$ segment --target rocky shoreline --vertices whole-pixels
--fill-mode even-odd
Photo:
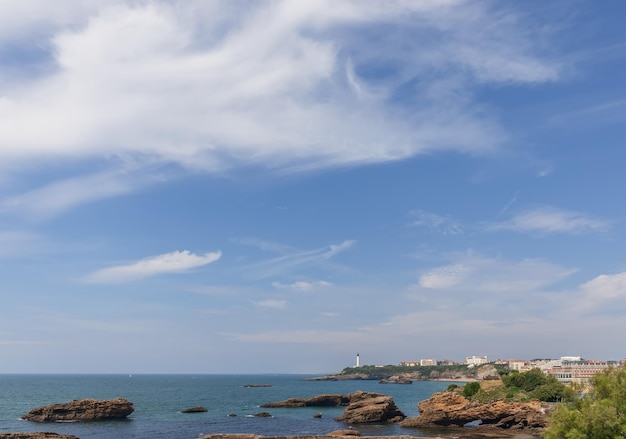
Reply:
[[[394,423],[409,430],[419,428],[421,433],[429,430],[440,438],[512,438],[523,439],[540,437],[540,433],[547,425],[551,406],[538,401],[520,402],[507,402],[500,400],[485,402],[471,401],[458,391],[450,390],[433,394],[430,398],[418,403],[419,416],[408,418],[400,411],[391,397],[380,393],[359,391],[347,395],[335,394],[323,394],[307,398],[292,398],[282,401],[266,403],[261,408],[333,407],[345,407],[344,412],[334,420],[348,425]],[[24,420],[39,422],[89,422],[124,418],[134,411],[133,403],[121,398],[110,400],[85,399],[39,407],[22,416]],[[27,433],[0,433],[0,439],[79,439],[71,435],[61,435],[49,432]],[[358,430],[351,427],[323,435],[281,436],[280,439],[320,439],[332,437],[360,436]],[[248,434],[210,434],[200,439],[278,439],[279,437]],[[207,410],[199,406],[181,411],[187,413],[203,412]],[[386,436],[391,439],[402,439],[416,437],[409,435]],[[255,416],[272,416],[264,412]]]

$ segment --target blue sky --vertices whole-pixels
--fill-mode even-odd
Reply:
[[[493,2],[489,1],[175,1],[3,0],[0,9],[0,372],[170,373],[333,372],[354,364],[357,351],[363,364],[389,364],[432,357],[460,360],[471,354],[500,358],[539,358],[580,355],[586,358],[621,359],[626,356],[618,336],[626,331],[625,181],[626,59],[625,4],[620,1]]]

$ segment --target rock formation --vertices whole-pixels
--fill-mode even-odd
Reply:
[[[348,405],[350,401],[349,396],[338,394],[324,394],[308,398],[292,398],[282,401],[269,403],[261,405],[262,408],[284,408],[307,407],[336,407]]]
[[[119,419],[125,418],[134,411],[133,404],[125,399],[121,398],[110,400],[101,400],[89,399],[75,400],[71,402],[59,404],[54,404],[33,409],[28,413],[21,417],[25,420],[39,422],[83,422]]]
[[[419,416],[407,419],[401,422],[401,427],[443,427],[456,426],[461,427],[468,423],[475,421],[482,421],[481,426],[489,426],[507,429],[540,428],[547,426],[547,407],[538,401],[522,402],[507,402],[500,400],[484,403],[470,401],[458,392],[439,392],[418,404]]]
[[[404,419],[405,415],[398,409],[392,397],[377,393],[358,391],[349,395],[350,402],[343,414],[334,419],[349,424],[372,423],[387,423],[398,422]]]
[[[388,378],[386,378],[379,380],[379,384],[412,384],[413,380],[410,377],[406,376],[395,375]]]
[[[204,407],[198,406],[196,407],[194,407],[182,410],[181,413],[200,413],[209,411]]]
[[[9,433],[0,433],[0,439],[79,439],[78,437],[71,435],[63,435],[51,432],[13,432]]]
[[[360,436],[360,432],[356,430],[351,430],[345,429],[343,430],[339,430],[333,431],[327,434],[327,436],[335,437],[354,436]]]

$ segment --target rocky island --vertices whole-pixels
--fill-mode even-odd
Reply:
[[[334,420],[351,424],[376,423],[385,423],[398,422],[404,419],[405,415],[399,410],[391,397],[379,393],[358,391],[349,395],[333,394],[325,394],[316,396],[309,398],[292,398],[282,401],[264,404],[260,407],[267,408],[285,408],[335,406],[335,407],[346,406],[345,412]]]
[[[107,400],[87,399],[75,400],[67,403],[53,404],[36,408],[21,417],[24,420],[38,422],[87,422],[120,419],[125,418],[134,411],[134,407],[132,403],[122,398]]]

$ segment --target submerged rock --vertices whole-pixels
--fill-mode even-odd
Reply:
[[[350,397],[346,395],[336,394],[322,394],[308,398],[291,398],[283,401],[268,403],[260,406],[264,408],[284,408],[307,407],[321,407],[325,406],[330,407],[346,406],[350,401]]]
[[[28,413],[22,416],[23,420],[39,422],[86,422],[119,419],[125,418],[134,411],[134,407],[132,403],[122,398],[118,398],[111,400],[105,400],[87,399],[75,400],[67,403],[55,404],[40,407],[33,409]]]
[[[181,413],[200,413],[209,411],[204,407],[200,406],[196,406],[198,407],[194,407],[186,409],[181,411]]]
[[[272,417],[272,415],[270,413],[266,412],[262,412],[252,415],[255,417]]]

